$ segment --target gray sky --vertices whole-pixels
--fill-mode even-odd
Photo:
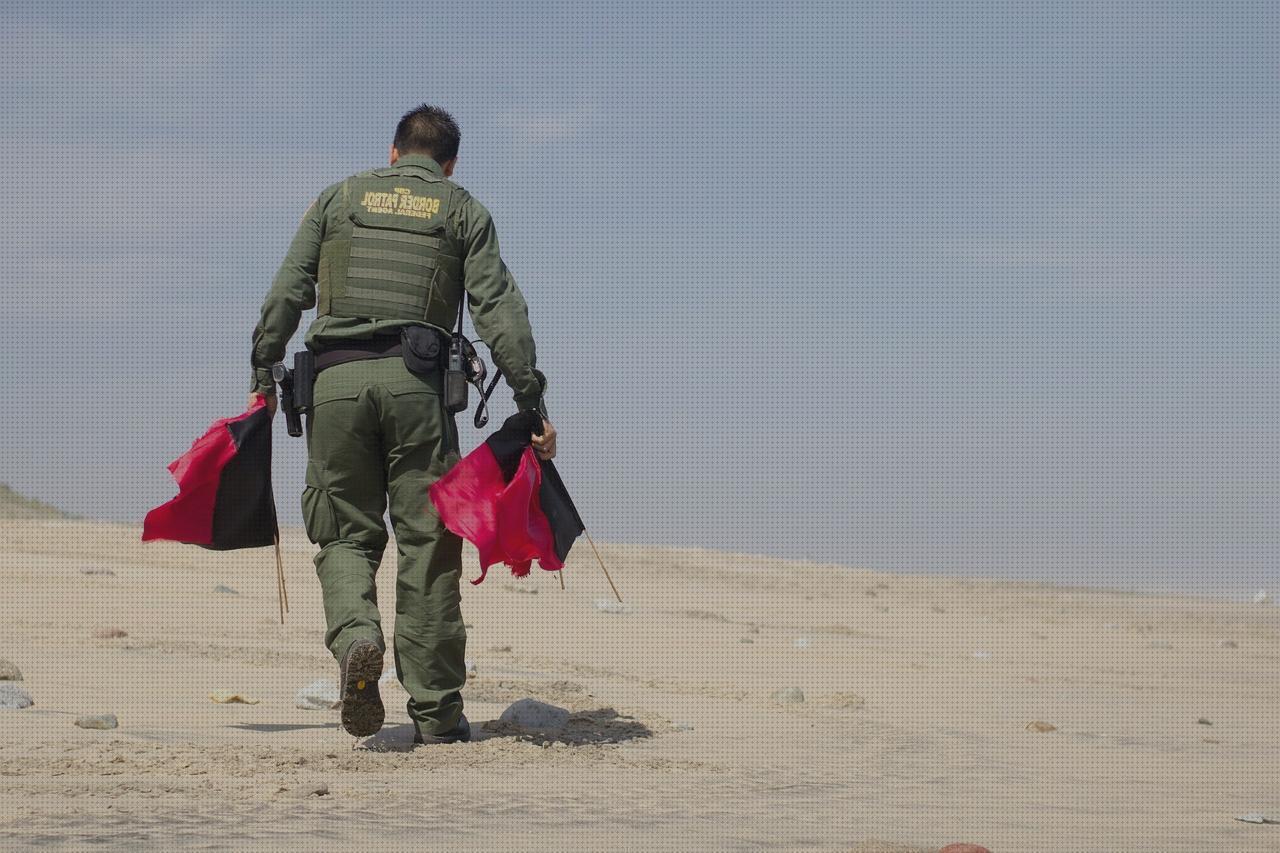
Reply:
[[[595,537],[808,557],[879,569],[1052,578],[1068,582],[1237,594],[1280,582],[1277,334],[1280,330],[1278,20],[1266,3],[448,4],[112,4],[35,3],[8,14],[0,57],[0,209],[7,323],[2,384],[0,482],[88,516],[133,521],[174,493],[164,466],[214,419],[237,411],[248,385],[247,342],[262,298],[301,214],[319,189],[349,173],[382,163],[398,115],[424,100],[451,108],[465,131],[457,178],[494,212],[506,257],[530,303],[554,419],[563,434],[561,469]],[[276,481],[283,518],[297,522],[303,452],[277,425]],[[464,425],[464,446],[482,437]]]

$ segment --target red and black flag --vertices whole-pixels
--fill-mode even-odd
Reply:
[[[507,419],[501,428],[429,488],[429,496],[447,529],[471,542],[479,551],[481,575],[473,584],[482,582],[490,566],[501,561],[509,566],[515,576],[527,575],[535,558],[543,570],[560,571],[575,539],[584,532],[583,522],[552,462],[538,459],[531,446],[531,436],[542,431],[542,418],[537,412],[523,411]]]
[[[271,546],[277,541],[278,529],[271,482],[271,417],[263,399],[259,399],[249,410],[240,415],[215,421],[206,433],[194,442],[191,448],[168,466],[179,487],[179,494],[167,503],[150,511],[145,518],[142,540],[171,540],[221,550]]]

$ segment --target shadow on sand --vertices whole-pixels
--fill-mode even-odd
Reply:
[[[262,733],[278,733],[282,732],[338,728],[339,724],[335,722],[331,723],[311,724],[279,724],[261,723],[255,724],[243,723],[231,724],[225,727]]]
[[[643,723],[633,718],[619,715],[612,707],[582,711],[571,714],[563,729],[555,732],[535,731],[498,720],[490,720],[473,725],[472,743],[505,738],[541,745],[556,743],[577,746],[618,743],[654,737],[654,731]],[[415,732],[413,724],[387,725],[377,734],[361,742],[355,749],[379,752],[410,752],[415,748],[413,742]],[[449,749],[456,745],[424,747],[431,749]]]

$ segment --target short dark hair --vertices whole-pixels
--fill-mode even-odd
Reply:
[[[450,114],[439,107],[423,104],[404,115],[398,123],[393,143],[401,154],[427,154],[437,161],[444,163],[457,157],[460,141],[460,131],[456,122]]]

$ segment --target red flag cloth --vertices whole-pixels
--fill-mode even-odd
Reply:
[[[522,413],[509,419],[506,424],[429,488],[429,496],[447,529],[473,543],[479,551],[481,574],[472,584],[483,582],[489,567],[499,562],[509,565],[514,576],[527,576],[535,559],[545,571],[561,570],[570,545],[582,529],[580,520],[550,462],[540,462],[529,444],[528,418]]]
[[[217,420],[184,454],[167,466],[179,488],[179,495],[149,512],[144,520],[143,541],[171,540],[223,550],[272,544],[277,527],[270,481],[270,414],[266,411],[264,398],[260,398],[243,414]]]

